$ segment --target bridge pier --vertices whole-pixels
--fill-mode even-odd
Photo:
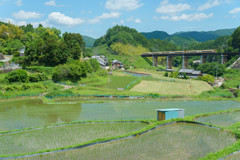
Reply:
[[[203,64],[207,62],[207,56],[205,55],[201,55],[200,65],[201,64]]]
[[[167,56],[166,63],[166,69],[172,69],[172,56]]]
[[[153,58],[153,66],[156,67],[158,66],[158,57],[156,56],[151,57]]]
[[[227,55],[222,54],[221,57],[221,64],[223,64],[227,63]]]
[[[182,58],[183,58],[182,63],[182,69],[187,69],[188,67],[188,56],[183,55]]]

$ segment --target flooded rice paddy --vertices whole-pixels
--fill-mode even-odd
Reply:
[[[67,159],[76,160],[80,158],[86,160],[102,159],[103,160],[137,160],[141,159],[148,160],[157,160],[161,159],[168,160],[183,160],[198,159],[203,157],[207,154],[211,152],[213,153],[222,149],[227,146],[232,144],[237,141],[234,136],[229,133],[221,131],[214,129],[192,124],[173,124],[155,130],[135,138],[120,140],[110,143],[102,144],[84,148],[70,151],[48,154],[40,156],[31,157],[27,158],[23,158],[23,160],[28,159],[28,160],[45,159],[54,159],[63,160]]]
[[[240,104],[234,101],[182,101],[160,102],[133,102],[129,101],[125,102],[97,103],[69,104],[43,104],[40,99],[33,100],[19,100],[8,102],[0,102],[0,131],[19,129],[31,127],[35,127],[54,124],[59,123],[76,121],[97,120],[128,120],[151,119],[156,119],[156,109],[167,108],[180,108],[185,109],[185,116],[199,114],[240,108]]]
[[[224,113],[219,115],[215,115],[206,117],[203,117],[195,119],[196,121],[205,123],[213,125],[225,127],[230,126],[240,121],[240,111],[236,111],[238,112]]]

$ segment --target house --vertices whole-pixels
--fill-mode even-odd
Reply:
[[[102,68],[106,68],[104,67],[108,66],[108,62],[105,56],[101,55],[99,56],[96,55],[91,57],[92,59],[96,59],[98,61]]]
[[[184,109],[172,108],[168,109],[157,109],[157,120],[159,121],[172,119],[177,118],[184,118]]]
[[[184,74],[185,73],[188,77],[193,78],[198,78],[199,76],[203,76],[202,75],[201,71],[199,71],[192,69],[181,69],[179,72],[180,75],[178,77],[182,78]]]
[[[123,68],[123,64],[119,61],[117,60],[113,60],[112,63],[112,68],[115,69],[119,69]]]

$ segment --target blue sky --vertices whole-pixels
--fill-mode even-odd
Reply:
[[[159,0],[0,0],[0,21],[10,22],[17,25],[24,25],[30,23],[36,26],[40,23],[47,27],[55,27],[59,29],[63,32],[72,32],[97,38],[105,34],[108,28],[115,26],[116,24],[128,26],[136,29],[140,32],[149,32],[157,30],[165,31],[171,34],[180,31],[205,31],[229,28],[234,28],[240,26],[240,0]]]

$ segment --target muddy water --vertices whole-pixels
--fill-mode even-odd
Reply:
[[[0,102],[0,131],[4,131],[9,130],[33,127],[48,125],[65,122],[88,120],[126,120],[149,119],[156,119],[156,109],[167,108],[180,108],[185,109],[185,115],[193,115],[203,113],[213,112],[240,108],[240,104],[234,101],[184,101],[162,102],[122,102],[108,103],[74,104],[43,104],[40,100],[22,100],[6,102]]]

